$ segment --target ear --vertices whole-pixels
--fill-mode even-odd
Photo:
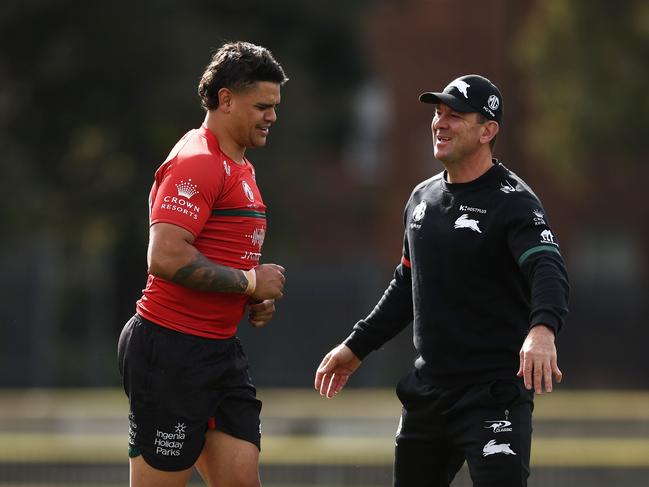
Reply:
[[[231,109],[233,99],[233,95],[232,91],[227,88],[221,88],[218,92],[218,99],[219,103],[218,108],[228,113],[232,110]]]
[[[485,144],[489,144],[492,139],[498,134],[499,130],[499,125],[496,121],[489,120],[482,125],[482,133],[480,138],[480,142]]]

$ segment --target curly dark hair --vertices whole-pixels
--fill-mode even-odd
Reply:
[[[225,44],[214,53],[200,80],[198,87],[198,93],[201,100],[201,104],[205,110],[211,110],[218,107],[218,93],[221,88],[227,88],[233,91],[242,90],[258,81],[266,81],[278,83],[282,85],[288,80],[281,65],[276,61],[270,51],[263,47],[247,42],[238,41]]]

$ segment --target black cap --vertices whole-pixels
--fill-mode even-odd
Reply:
[[[421,94],[419,98],[421,102],[434,104],[443,103],[447,105],[457,112],[476,112],[480,113],[489,119],[501,123],[503,118],[503,101],[502,96],[498,88],[489,80],[482,76],[473,74],[459,77],[447,85],[444,89],[442,93],[434,92],[426,92]]]

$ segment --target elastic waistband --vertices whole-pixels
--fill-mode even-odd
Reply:
[[[227,338],[210,338],[181,332],[150,321],[146,319],[136,312],[133,318],[157,332],[180,338],[194,340],[201,343],[221,343],[226,344],[232,342],[239,342],[238,337],[234,336]]]

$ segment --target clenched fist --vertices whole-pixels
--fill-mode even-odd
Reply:
[[[286,279],[284,275],[285,270],[282,266],[275,264],[262,264],[254,268],[256,276],[256,284],[254,290],[250,295],[255,301],[263,301],[267,299],[279,299],[283,297],[284,286]]]

